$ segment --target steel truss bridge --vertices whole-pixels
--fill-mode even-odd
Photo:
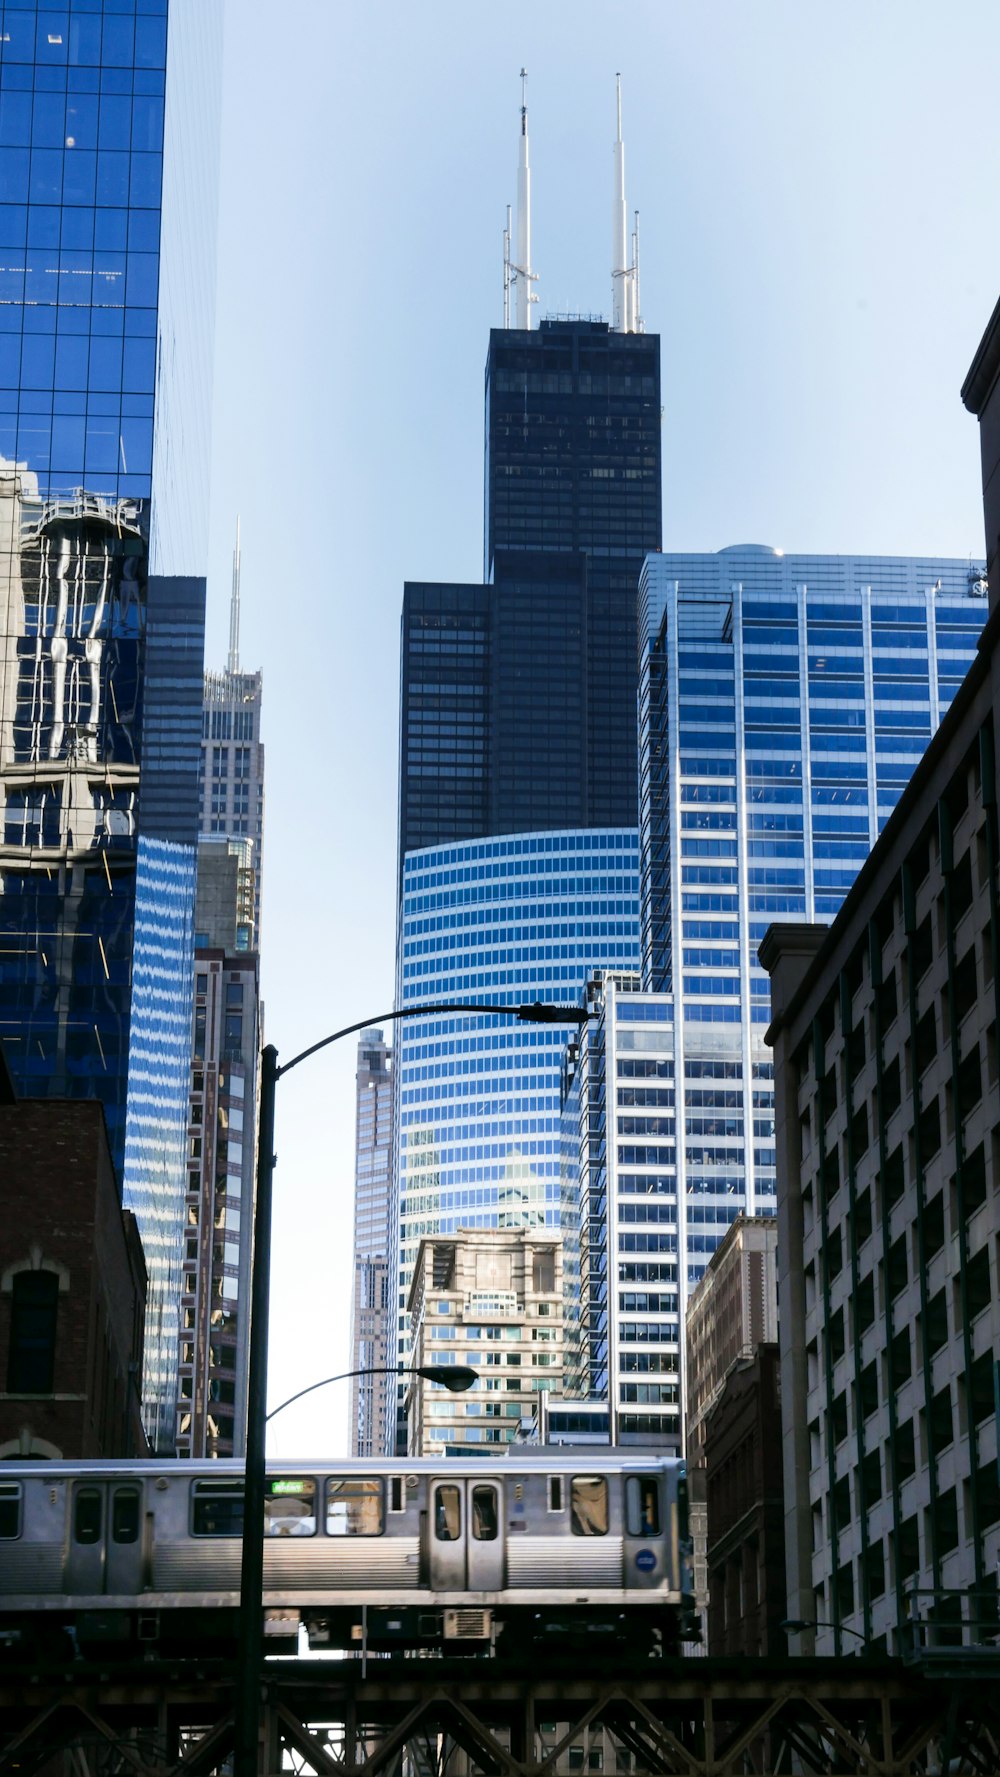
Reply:
[[[633,1777],[909,1777],[996,1777],[1000,1770],[1000,1654],[992,1653],[969,1666],[954,1658],[946,1669],[871,1658],[755,1660],[681,1659],[615,1665],[584,1657],[559,1669],[543,1656],[531,1670],[487,1659],[294,1659],[266,1664],[261,1687],[261,1773],[272,1777],[555,1777],[570,1770]],[[229,1664],[143,1662],[118,1667],[78,1663],[58,1668],[0,1666],[0,1777],[220,1777],[231,1769],[234,1668]]]

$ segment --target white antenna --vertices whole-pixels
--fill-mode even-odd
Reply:
[[[512,279],[511,254],[511,235],[512,227],[511,206],[507,205],[506,224],[503,237],[503,324],[505,331],[510,329],[510,294]]]
[[[624,150],[622,131],[621,73],[616,75],[617,132],[613,150],[615,171],[612,218],[612,248],[613,330],[628,333],[640,331],[638,253],[638,212],[635,213],[635,227],[631,239],[631,264],[628,253]]]
[[[232,590],[231,599],[229,649],[227,671],[232,674],[239,673],[240,590],[241,555],[240,550],[240,520],[237,516],[236,542],[233,559]]]
[[[517,329],[531,330],[530,305],[535,298],[529,286],[537,278],[531,269],[530,170],[529,164],[526,89],[527,69],[521,68],[522,94],[517,193],[517,261],[510,269],[510,276],[515,288],[515,325]]]

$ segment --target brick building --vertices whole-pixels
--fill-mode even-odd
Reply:
[[[146,1296],[146,1267],[134,1217],[120,1206],[102,1105],[97,1100],[16,1100],[0,1059],[0,1178],[3,1182],[4,1217],[0,1223],[0,1459],[138,1457],[148,1452],[141,1424],[139,1391]]]
[[[776,1342],[758,1344],[752,1358],[737,1361],[705,1422],[706,1485],[708,1516],[708,1650],[710,1655],[772,1655],[785,1653],[785,1639],[781,1624],[786,1614],[779,1353]]]

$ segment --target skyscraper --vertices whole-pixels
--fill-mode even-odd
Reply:
[[[641,583],[640,751],[643,963],[641,981],[607,975],[590,990],[595,1015],[571,1051],[564,1082],[564,1120],[577,1135],[581,1205],[580,1314],[584,1360],[580,1383],[608,1392],[624,1432],[681,1430],[675,1372],[684,1382],[682,1328],[688,1295],[738,1213],[772,1214],[775,1200],[773,1064],[763,1039],[770,1006],[755,949],[775,917],[832,917],[861,867],[975,652],[985,613],[983,571],[967,562],[901,558],[785,557],[769,549],[738,548],[712,555],[648,557]]]
[[[3,301],[0,307],[0,449],[3,506],[0,575],[0,767],[3,773],[4,829],[0,860],[0,1033],[18,1088],[33,1095],[98,1096],[104,1104],[116,1168],[139,1221],[149,1272],[144,1398],[147,1429],[157,1440],[170,1425],[179,1289],[189,1034],[179,1007],[190,993],[197,823],[197,720],[202,663],[208,412],[221,25],[218,0],[170,0],[169,37],[166,0],[111,0],[55,14],[31,4],[5,11],[0,57],[4,139],[0,216]]]
[[[636,585],[643,556],[661,542],[659,340],[640,331],[636,266],[613,254],[614,324],[591,317],[549,317],[533,329],[527,110],[522,104],[517,247],[508,228],[505,268],[505,326],[490,335],[486,375],[484,586],[407,585],[403,612],[399,854],[401,894],[397,941],[397,1006],[439,994],[502,1001],[576,999],[593,967],[636,967]],[[407,1294],[420,1237],[465,1227],[561,1225],[559,1139],[560,1033],[485,1016],[403,1025],[397,1042],[392,1237],[397,1335],[405,1349]]]
[[[392,1052],[379,1029],[364,1030],[359,1038],[356,1092],[354,1227],[354,1271],[352,1297],[352,1370],[384,1371],[389,1361],[389,1292],[388,1288],[389,1192],[392,1104]],[[353,1378],[351,1388],[352,1455],[375,1457],[383,1451],[387,1439],[388,1377],[370,1374]]]

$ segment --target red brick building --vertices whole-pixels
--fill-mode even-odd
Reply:
[[[779,1350],[776,1343],[761,1343],[751,1359],[742,1359],[730,1370],[723,1391],[707,1417],[705,1445],[707,1505],[708,1649],[710,1655],[773,1655],[787,1652],[781,1621],[787,1616],[786,1601]]]
[[[102,1107],[96,1100],[16,1100],[0,1059],[0,1345],[0,1458],[140,1457],[148,1453],[140,1418],[137,1382],[141,1370],[147,1272],[134,1217],[120,1206]]]

